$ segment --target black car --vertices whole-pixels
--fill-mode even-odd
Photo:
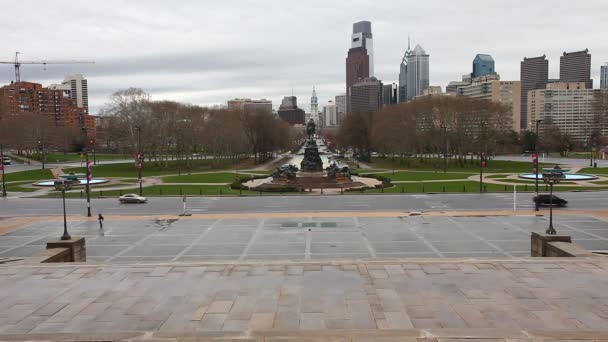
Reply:
[[[555,206],[560,206],[558,207],[566,206],[568,202],[565,200],[555,195],[551,195],[543,194],[534,197],[533,200],[536,204],[540,206],[543,205],[551,205],[551,203]]]

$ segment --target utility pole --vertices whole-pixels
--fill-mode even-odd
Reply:
[[[443,172],[446,173],[447,171],[447,160],[448,148],[447,129],[447,125],[443,124],[441,127],[443,131],[444,137],[444,168]]]
[[[7,195],[6,191],[5,174],[4,162],[3,147],[1,143],[0,146],[0,169],[2,172],[1,177],[2,175],[2,184],[1,182],[2,188],[1,195],[2,197],[6,197]]]

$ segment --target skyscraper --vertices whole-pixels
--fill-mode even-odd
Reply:
[[[350,89],[352,85],[360,79],[371,77],[373,74],[373,43],[371,29],[371,23],[368,21],[362,21],[353,24],[353,32],[351,40],[351,47],[348,52],[346,60],[346,80],[347,112],[350,112]]]
[[[399,82],[398,93],[398,103],[407,102],[407,57],[411,54],[410,47],[410,40],[408,36],[408,47],[400,64]]]
[[[528,128],[530,124],[528,116],[528,92],[532,90],[541,89],[545,89],[548,82],[548,77],[549,61],[547,60],[545,55],[531,58],[524,57],[524,59],[521,63],[520,75],[521,87],[521,93],[520,128],[524,130]]]
[[[601,66],[600,79],[600,88],[603,89],[608,89],[608,63],[605,63],[605,64]]]
[[[306,122],[304,120],[305,114],[303,110],[297,107],[297,97],[293,96],[285,96],[282,101],[280,106],[278,112],[279,117],[292,125],[298,124],[302,125]]]
[[[330,100],[323,108],[323,120],[324,126],[335,126],[338,124],[337,119],[336,106],[333,101]]]
[[[406,52],[407,68],[406,75],[407,84],[406,82],[407,101],[411,100],[418,96],[422,95],[425,89],[429,88],[429,56],[420,45],[417,45],[408,55]]]
[[[472,75],[471,73],[472,78],[495,74],[495,62],[491,55],[483,54],[477,54],[473,61],[473,70]]]
[[[336,112],[337,119],[337,123],[340,124],[346,112],[346,94],[340,94],[335,96]]]
[[[382,98],[383,86],[382,82],[374,77],[361,80],[353,85],[351,88],[352,91],[351,102],[352,107],[350,112],[354,113],[368,113],[377,111],[381,109],[383,104]]]
[[[584,82],[589,90],[593,88],[593,82],[590,77],[591,69],[591,56],[586,48],[586,50],[574,52],[564,52],[562,56],[560,56],[560,82]]]
[[[88,84],[86,79],[80,74],[74,74],[65,76],[64,81],[60,84],[53,84],[48,87],[49,89],[58,90],[63,90],[64,96],[71,99],[75,102],[77,106],[84,109],[87,115],[89,111],[88,106]]]
[[[318,105],[318,101],[316,93],[314,86],[313,85],[313,89],[311,99],[311,105],[310,118],[312,118],[316,125],[320,125],[319,116]]]

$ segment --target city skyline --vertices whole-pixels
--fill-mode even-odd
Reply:
[[[608,47],[601,46],[601,30],[596,29],[593,23],[601,19],[600,13],[608,9],[608,4],[598,1],[585,9],[567,2],[543,1],[520,4],[526,11],[511,4],[495,4],[490,7],[505,22],[510,23],[509,29],[489,29],[480,35],[473,26],[463,27],[462,22],[490,23],[495,19],[467,11],[457,4],[433,2],[408,7],[398,3],[379,5],[362,0],[356,6],[330,5],[323,4],[324,11],[318,11],[320,4],[293,4],[284,8],[279,6],[218,5],[211,9],[203,3],[190,3],[177,10],[160,3],[142,3],[121,4],[110,2],[96,5],[94,10],[76,2],[38,5],[47,15],[45,19],[53,29],[38,24],[39,20],[33,16],[15,17],[6,12],[0,15],[5,44],[0,59],[12,60],[16,51],[21,51],[23,59],[95,59],[95,65],[29,66],[21,68],[24,80],[48,85],[61,82],[66,74],[81,73],[89,82],[89,104],[91,114],[96,114],[112,92],[132,86],[144,88],[155,99],[168,99],[203,105],[223,104],[231,98],[268,98],[276,108],[284,96],[292,94],[302,99],[309,99],[311,86],[316,85],[319,101],[323,103],[344,91],[344,56],[349,47],[353,23],[363,20],[372,22],[374,39],[374,75],[385,83],[398,82],[398,65],[407,46],[408,35],[432,54],[430,85],[443,87],[469,70],[471,61],[479,52],[493,55],[503,80],[519,80],[519,62],[526,56],[546,55],[550,61],[549,78],[557,78],[559,74],[559,56],[565,51],[579,51],[588,48],[592,55],[591,76],[598,88],[600,66],[608,60]],[[317,38],[307,42],[307,50],[279,48],[295,37],[312,34]],[[253,13],[247,27],[235,24],[218,23],[213,16],[228,20],[227,15],[237,17],[246,13]],[[7,65],[0,68],[0,82],[7,85],[14,77],[13,68]],[[527,20],[539,13],[554,19],[548,21]],[[563,19],[578,30],[567,30],[562,26]],[[521,35],[533,28],[538,31],[522,40]],[[25,12],[25,4],[14,3],[15,10]],[[312,30],[308,18],[313,12],[315,20]],[[119,16],[113,14],[118,6],[124,9]],[[263,40],[253,40],[253,36],[264,36]],[[309,105],[303,101],[301,107],[308,110]],[[111,28],[106,24],[111,21],[115,24]],[[548,32],[555,39],[546,39]],[[17,31],[9,27],[23,27]]]

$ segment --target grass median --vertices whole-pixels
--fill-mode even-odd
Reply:
[[[218,172],[216,173],[205,173],[195,174],[176,176],[171,176],[163,177],[162,179],[164,183],[233,183],[236,179],[249,176],[249,174],[230,172]],[[259,175],[265,175],[264,173]]]
[[[48,169],[38,169],[34,170],[22,171],[19,172],[5,173],[5,182],[22,181],[30,180],[32,181],[52,179],[53,177],[52,172]]]
[[[434,180],[445,180],[462,179],[464,180],[471,176],[476,175],[473,173],[448,173],[438,172],[416,171],[400,171],[396,172],[380,173],[378,174],[389,178],[393,181],[411,181]],[[365,176],[367,174],[374,174],[369,172],[360,173],[361,176]]]
[[[393,159],[389,158],[374,157],[369,165],[377,168],[396,169],[400,169],[428,171],[443,170],[444,162],[444,158],[423,158],[423,159],[411,157],[402,159],[398,158]],[[532,162],[527,162],[500,160],[488,160],[486,169],[484,167],[484,173],[505,173],[509,172],[513,173],[528,172],[532,172]],[[455,159],[448,159],[448,164],[447,171],[452,172],[467,172],[478,173],[480,167],[478,159],[471,160],[469,159],[460,161]],[[541,163],[539,167],[553,167],[554,164]]]
[[[449,193],[453,193],[480,192],[480,183],[473,181],[464,181],[460,182],[431,182],[419,183],[397,184],[393,187],[381,189],[373,189],[364,191],[364,193],[440,193],[444,192]],[[513,184],[504,185],[485,183],[483,185],[485,192],[513,192]],[[566,187],[554,186],[554,191],[559,192],[570,191],[593,190],[606,190],[608,187]],[[517,184],[516,188],[518,192],[527,191],[529,192],[534,191],[534,184]],[[539,184],[540,191],[549,191],[549,187],[544,184]],[[358,193],[356,191],[352,193]]]

